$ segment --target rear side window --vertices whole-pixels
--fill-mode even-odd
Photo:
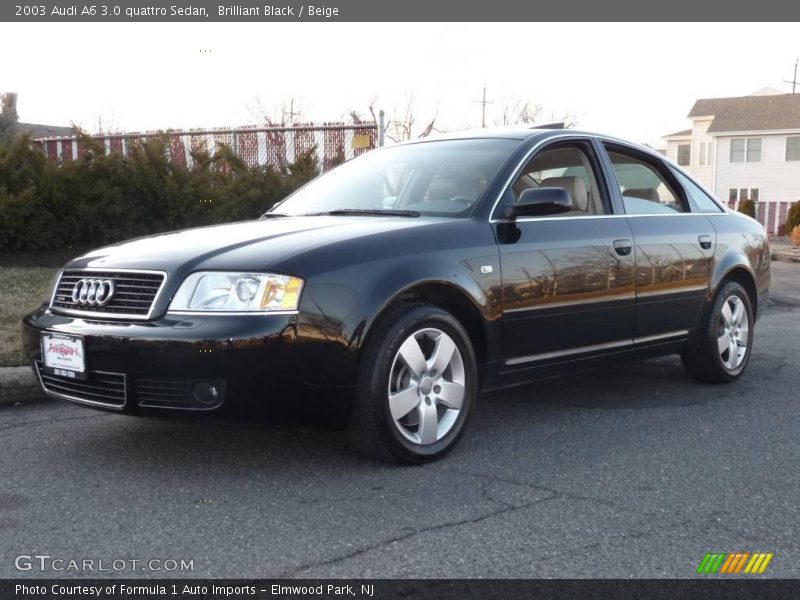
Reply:
[[[686,212],[679,196],[658,169],[645,158],[639,158],[632,153],[607,150],[621,194],[626,214],[670,214]]]
[[[697,185],[679,171],[672,169],[673,174],[685,190],[688,201],[692,212],[705,213],[719,213],[724,211]]]

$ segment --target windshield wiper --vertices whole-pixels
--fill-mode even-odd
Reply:
[[[268,212],[261,215],[261,218],[277,218],[286,217],[290,216],[290,215],[282,213],[278,213]]]
[[[359,215],[370,216],[389,216],[412,217],[420,217],[419,211],[410,210],[388,209],[334,209],[336,210],[314,213],[308,213],[308,216],[320,216],[324,215],[341,216]]]

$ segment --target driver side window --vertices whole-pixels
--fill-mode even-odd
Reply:
[[[577,146],[562,147],[536,154],[512,185],[514,201],[518,201],[521,194],[525,189],[544,187],[559,187],[567,191],[572,202],[572,207],[570,211],[549,216],[549,218],[584,216],[606,214],[605,206],[589,156],[583,149]]]

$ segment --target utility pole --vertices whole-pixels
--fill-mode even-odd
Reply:
[[[485,114],[486,116],[486,105],[494,103],[491,101],[486,101],[486,86],[484,85],[483,89],[483,93],[482,100],[474,101],[482,105],[482,122],[481,127],[484,128],[486,127]]]
[[[796,89],[798,82],[797,78],[798,70],[798,62],[800,62],[800,59],[796,59],[796,62],[794,68],[794,73],[793,80],[789,81],[790,80],[784,80],[784,82],[793,84],[792,85],[792,94],[796,94]]]
[[[299,117],[302,113],[298,110],[298,112],[294,112],[294,97],[290,98],[288,112],[286,109],[286,104],[284,103],[282,111],[282,120],[285,124],[286,120],[287,115],[289,120],[289,125],[294,125],[295,117]]]

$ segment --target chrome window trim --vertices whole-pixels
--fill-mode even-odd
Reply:
[[[68,268],[62,269],[54,286],[48,308],[54,313],[98,318],[104,320],[150,320],[155,310],[156,305],[160,296],[163,291],[167,281],[167,272],[159,270],[136,269],[130,268],[113,268],[86,267],[84,268]],[[162,275],[162,280],[146,315],[133,315],[129,314],[91,311],[85,311],[77,309],[54,307],[53,304],[58,287],[64,274],[68,273],[94,272],[121,273]]]
[[[123,380],[123,394],[124,392],[123,404],[113,404],[82,398],[48,389],[43,380],[41,371],[39,367],[39,361],[34,360],[34,368],[41,387],[44,393],[50,397],[90,406],[118,410],[123,411],[128,401],[127,377],[125,373],[121,373],[101,371],[92,371],[92,373],[106,374],[109,375],[122,376]]]
[[[676,340],[689,334],[689,330],[679,330],[673,332],[623,340],[573,348],[519,357],[506,360],[504,365],[511,366],[550,359],[611,349],[630,347],[646,343],[665,340],[676,339]]]
[[[561,221],[581,219],[605,219],[614,218],[673,217],[708,216],[706,217],[720,216],[726,213],[711,213],[687,212],[677,213],[671,214],[658,213],[652,214],[621,214],[599,215],[566,216],[560,217],[556,215],[548,217],[522,217],[514,219],[496,219],[490,220],[490,223],[508,223],[521,222],[544,221],[552,221],[556,220]]]
[[[598,218],[651,217],[692,216],[711,216],[729,213],[729,208],[721,203],[713,194],[680,167],[666,157],[650,149],[633,145],[629,142],[610,136],[602,136],[595,134],[583,134],[576,132],[550,136],[534,144],[517,165],[497,196],[489,213],[489,223],[498,223],[521,222],[583,219]],[[584,139],[594,141],[602,145],[604,141],[619,145],[644,154],[664,162],[678,169],[691,181],[700,187],[716,204],[723,212],[716,213],[686,212],[671,214],[636,214],[618,213],[599,215],[533,217],[525,217],[514,219],[497,219],[493,218],[496,209],[503,196],[535,152],[539,150],[543,145],[555,140],[566,140],[569,139]]]

